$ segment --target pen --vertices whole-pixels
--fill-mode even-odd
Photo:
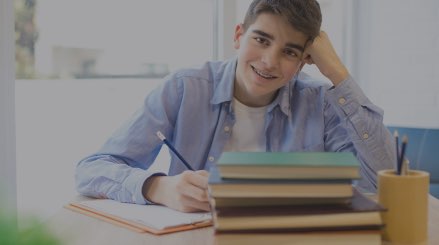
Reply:
[[[160,131],[157,131],[157,135],[171,150],[183,163],[188,169],[194,171],[194,170],[183,157],[172,145]]]

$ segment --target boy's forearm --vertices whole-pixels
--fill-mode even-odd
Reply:
[[[335,69],[329,74],[328,73],[327,77],[333,84],[335,86],[339,85],[342,81],[346,80],[349,76],[349,72],[348,71],[344,65],[341,66]]]

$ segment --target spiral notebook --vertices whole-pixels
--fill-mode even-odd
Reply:
[[[212,217],[210,213],[186,213],[177,211],[163,206],[155,205],[142,205],[125,203],[121,203],[113,200],[105,199],[96,199],[94,200],[90,200],[71,203],[65,206],[68,209],[114,224],[124,227],[137,232],[147,232],[155,234],[163,234],[187,230],[195,229],[212,225]]]

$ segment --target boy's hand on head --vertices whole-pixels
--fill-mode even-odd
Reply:
[[[209,173],[203,169],[198,171],[185,171],[179,175],[171,176],[155,176],[150,178],[145,185],[146,191],[144,191],[144,196],[149,200],[155,203],[158,203],[183,212],[210,211],[210,206],[208,201],[207,186]]]
[[[318,68],[321,73],[330,80],[336,86],[345,79],[349,76],[349,72],[340,59],[337,54],[331,43],[327,34],[323,31],[321,31],[319,36],[317,36],[314,40],[306,49],[304,53],[304,57],[303,61],[308,64],[315,64]]]

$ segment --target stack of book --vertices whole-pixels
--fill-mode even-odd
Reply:
[[[291,153],[249,152],[224,152],[216,165],[211,167],[209,179],[209,193],[216,233],[215,239],[217,244],[266,244],[270,242],[284,243],[286,241],[304,244],[348,244],[354,240],[358,244],[381,244],[380,231],[382,226],[381,213],[384,209],[380,205],[368,198],[352,187],[352,181],[359,178],[359,161],[350,153],[309,152]]]

